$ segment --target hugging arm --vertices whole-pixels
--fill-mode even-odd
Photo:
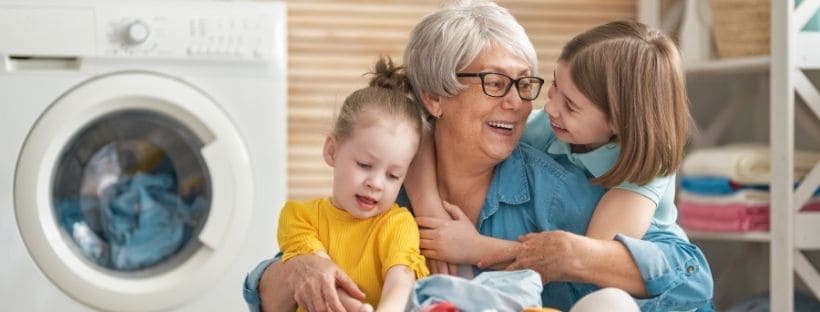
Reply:
[[[586,234],[588,237],[605,240],[611,240],[619,233],[630,237],[639,238],[643,237],[649,227],[655,212],[656,204],[649,199],[638,193],[628,190],[617,188],[613,188],[608,190],[598,203],[589,224]]]
[[[338,293],[345,292],[350,297],[360,300],[364,299],[364,295],[350,278],[331,261],[318,255],[296,256],[286,263],[279,261],[264,261],[252,272],[247,276],[245,284],[245,299],[251,311],[295,311],[297,303],[310,311],[346,311]],[[258,280],[258,284],[253,283]]]
[[[426,130],[420,144],[419,151],[408,170],[408,174],[404,182],[404,186],[408,197],[412,205],[414,214],[420,217],[427,217],[445,220],[450,220],[450,216],[442,206],[442,202],[437,189],[437,182],[435,168],[435,145],[433,140],[432,131]],[[457,274],[457,266],[426,254],[428,266],[432,273],[448,274],[453,275]]]
[[[507,269],[529,268],[541,273],[543,282],[558,281],[566,281],[592,283],[600,287],[616,287],[624,290],[634,297],[643,299],[638,301],[642,307],[652,310],[687,310],[704,306],[711,300],[713,283],[710,269],[703,254],[700,249],[668,231],[660,230],[651,227],[642,240],[618,234],[614,240],[599,240],[561,231],[553,231],[528,234],[522,237],[520,245],[482,260],[479,265],[487,266],[500,261],[515,259]]]
[[[336,289],[341,289],[351,297],[361,300],[365,297],[349,276],[331,261],[324,251],[324,247],[316,234],[315,222],[309,210],[317,207],[306,207],[302,202],[287,202],[283,208],[279,219],[278,237],[283,256],[281,261],[275,261],[262,271],[257,288],[260,307],[261,311],[292,311],[297,303],[310,311],[346,311]],[[248,280],[254,280],[253,276],[249,275]]]

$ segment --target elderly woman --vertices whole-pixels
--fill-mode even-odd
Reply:
[[[555,160],[519,141],[534,100],[539,94],[544,81],[536,76],[537,63],[535,51],[523,28],[506,10],[491,2],[475,2],[442,8],[426,16],[415,28],[405,51],[405,64],[417,98],[434,120],[436,180],[441,198],[461,208],[448,207],[453,218],[417,218],[423,229],[421,244],[426,256],[447,263],[470,265],[476,274],[478,261],[519,244],[537,261],[520,262],[539,273],[545,283],[542,298],[545,306],[568,310],[583,297],[601,287],[612,287],[624,290],[638,299],[643,310],[690,310],[709,304],[712,292],[711,274],[701,250],[669,231],[651,227],[642,240],[619,236],[612,240],[595,240],[583,236],[603,189],[590,184],[583,172],[562,159]],[[338,295],[340,289],[351,297],[361,299],[362,294],[344,273],[330,261],[318,256],[298,256],[287,263],[264,261],[249,275],[245,285],[245,297],[253,310],[259,304],[266,309],[289,310],[297,303],[311,311],[344,311]]]

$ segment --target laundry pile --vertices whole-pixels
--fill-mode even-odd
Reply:
[[[469,311],[492,311],[517,312],[536,308],[540,311],[548,311],[552,309],[542,309],[541,292],[543,288],[540,275],[532,270],[527,269],[515,271],[494,271],[484,272],[471,279],[439,274],[434,274],[419,280],[415,285],[410,296],[406,310],[412,312],[446,312]]]
[[[768,231],[770,202],[769,190],[770,172],[769,146],[757,144],[734,144],[719,147],[697,150],[687,155],[682,167],[681,189],[678,206],[681,226],[691,230],[730,232]],[[796,151],[794,155],[794,176],[796,186],[820,159],[820,153],[801,151]],[[801,211],[820,211],[820,189],[818,189],[809,201],[803,205]]]
[[[206,194],[192,186],[199,180],[195,178],[180,179],[179,172],[163,151],[143,143],[110,143],[99,149],[86,164],[79,188],[79,194],[70,194],[54,197],[57,220],[67,236],[71,238],[86,259],[105,268],[121,271],[132,271],[149,268],[172,257],[189,242],[207,216],[210,204]],[[138,152],[146,150],[152,151],[148,153]]]

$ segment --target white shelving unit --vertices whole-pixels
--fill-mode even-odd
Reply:
[[[799,212],[800,207],[808,201],[820,183],[820,163],[816,164],[797,189],[793,190],[794,173],[795,111],[796,93],[812,112],[820,119],[820,92],[805,72],[820,70],[820,32],[804,32],[800,31],[820,7],[820,0],[804,0],[796,8],[794,0],[771,0],[771,37],[770,56],[707,61],[686,65],[687,75],[732,75],[768,72],[769,78],[770,127],[769,134],[772,177],[771,181],[770,232],[735,233],[687,232],[693,239],[742,242],[768,242],[770,246],[770,273],[769,280],[771,311],[794,311],[794,272],[800,277],[816,297],[820,299],[820,274],[802,251],[820,249],[820,213]],[[660,2],[655,0],[639,0],[639,19],[654,27],[661,27]],[[728,107],[723,111],[730,112],[734,108]]]

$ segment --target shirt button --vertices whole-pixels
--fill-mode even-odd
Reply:
[[[690,266],[687,267],[687,272],[689,273],[693,273],[695,269],[695,267],[690,265]]]

